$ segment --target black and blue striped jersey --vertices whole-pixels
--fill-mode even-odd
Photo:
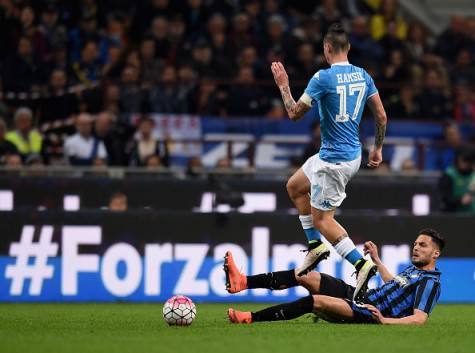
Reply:
[[[367,298],[369,302],[379,309],[384,317],[399,318],[405,317],[413,314],[415,308],[430,314],[438,300],[441,292],[440,279],[441,272],[437,269],[433,270],[421,270],[412,265],[410,266],[401,273],[380,287],[367,291]]]

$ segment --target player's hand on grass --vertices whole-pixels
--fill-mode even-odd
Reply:
[[[288,76],[284,67],[282,63],[278,62],[273,62],[271,65],[271,70],[273,74],[275,82],[279,88],[285,87],[289,86],[289,81]]]
[[[378,252],[378,248],[377,245],[370,241],[366,241],[368,242],[365,242],[363,250],[365,255],[369,254],[374,263],[378,265],[379,264],[381,263]]]
[[[385,319],[386,320],[378,309],[375,306],[368,304],[363,305],[371,312],[372,316],[372,317],[377,323],[381,324],[385,324],[386,323]]]
[[[368,162],[367,166],[371,168],[378,168],[380,164],[381,164],[383,160],[382,155],[382,149],[374,149],[370,151],[369,155]]]

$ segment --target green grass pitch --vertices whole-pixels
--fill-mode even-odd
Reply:
[[[314,323],[311,314],[294,321],[253,324],[249,325],[231,325],[227,320],[225,314],[228,304],[197,304],[197,320],[189,327],[168,327],[162,319],[162,304],[119,304],[0,304],[0,352],[82,352],[170,352],[174,353],[191,352],[233,353],[238,352],[270,352],[274,353],[321,352],[329,353],[336,352],[432,353],[445,352],[462,353],[475,352],[475,305],[438,305],[428,322],[424,327],[331,324],[321,321]],[[256,310],[266,306],[262,304],[237,304],[234,308]]]

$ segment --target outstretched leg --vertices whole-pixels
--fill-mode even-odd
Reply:
[[[226,276],[226,288],[229,293],[237,293],[247,289],[262,288],[274,290],[281,290],[301,285],[306,288],[310,293],[315,294],[319,293],[321,277],[320,273],[316,272],[311,272],[304,276],[297,276],[297,270],[278,271],[249,276],[242,274],[235,263],[231,252],[227,251],[225,256],[224,269]]]
[[[311,295],[292,302],[274,306],[255,312],[240,312],[230,308],[228,311],[228,317],[232,323],[249,323],[267,321],[272,321],[289,320],[297,318],[307,313],[313,312],[339,320],[351,322],[355,316],[349,303],[343,299],[321,295]]]

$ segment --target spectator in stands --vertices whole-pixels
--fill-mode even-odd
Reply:
[[[401,165],[401,172],[406,175],[416,174],[417,170],[414,160],[410,158],[408,158],[403,161]]]
[[[101,31],[98,31],[97,24],[97,20],[94,14],[90,12],[82,13],[82,17],[78,28],[73,28],[69,33],[69,38],[68,42],[70,49],[69,53],[71,62],[79,62],[81,58],[82,53],[81,53],[87,42],[90,41],[96,43],[101,43],[102,39]]]
[[[52,71],[57,70],[62,70],[67,74],[69,83],[69,77],[72,77],[71,67],[69,63],[68,56],[68,52],[66,43],[58,43],[51,47],[50,60],[46,64],[47,71],[50,75]]]
[[[266,21],[273,16],[277,15],[284,19],[285,22],[291,22],[288,24],[293,25],[293,23],[292,18],[287,17],[285,12],[283,11],[282,6],[282,2],[279,0],[264,0],[263,5],[261,17],[261,21],[263,25],[268,22]]]
[[[292,34],[290,47],[292,48],[291,50],[295,51],[298,46],[303,43],[308,43],[312,45],[314,51],[317,55],[315,59],[318,63],[318,66],[322,65],[325,61],[323,54],[323,38],[320,26],[318,20],[314,18],[304,17],[301,23],[301,25],[293,29]]]
[[[461,49],[457,55],[455,64],[451,71],[451,81],[454,86],[459,85],[472,85],[475,81],[475,70],[473,66],[473,57],[469,49]]]
[[[44,81],[44,74],[40,63],[34,55],[32,41],[29,37],[24,36],[19,39],[17,53],[13,54],[6,59],[2,66],[2,78],[3,88],[5,91],[24,92],[28,92],[38,90],[38,86]]]
[[[349,58],[351,63],[358,66],[365,67],[367,66],[369,61],[377,62],[384,56],[381,48],[377,42],[375,42],[369,33],[368,26],[368,22],[366,18],[362,16],[354,18],[351,22],[351,27],[352,29],[349,35],[349,39],[351,44],[351,48],[349,54]]]
[[[441,74],[437,69],[428,69],[425,74],[424,85],[422,92],[417,99],[421,106],[421,118],[427,120],[436,120],[447,119],[449,116],[449,101],[445,89],[446,88]]]
[[[463,49],[469,47],[470,43],[469,39],[465,32],[465,18],[459,15],[455,15],[451,17],[450,27],[446,30],[438,37],[437,42],[435,48],[435,53],[444,58],[448,63],[454,62],[458,53]]]
[[[104,96],[102,102],[102,110],[107,111],[115,115],[119,115],[121,111],[120,106],[120,86],[116,84],[107,84],[104,89]]]
[[[169,18],[174,15],[177,10],[175,6],[176,1],[166,0],[154,0],[152,1],[144,1],[136,2],[137,8],[137,14],[134,18],[134,21],[132,29],[134,33],[138,32],[143,33],[149,28],[151,24],[153,19],[157,17]]]
[[[337,0],[321,0],[321,5],[316,8],[313,14],[314,18],[318,19],[322,32],[325,33],[327,32],[330,25],[336,22],[341,22],[342,15],[337,6]]]
[[[7,157],[12,154],[18,154],[16,146],[5,138],[7,127],[4,119],[0,117],[0,165],[1,165],[5,164],[6,160]]]
[[[386,34],[391,23],[394,23],[396,27],[395,30],[398,38],[405,39],[407,35],[407,25],[405,21],[398,13],[398,0],[383,0],[380,9],[379,13],[372,16],[371,21],[371,34],[374,40],[379,40]]]
[[[120,93],[119,101],[120,107],[120,111],[124,113],[139,113],[143,111],[144,101],[144,93],[140,85],[139,78],[140,73],[138,68],[131,65],[124,67],[121,76],[121,84],[119,89]]]
[[[108,49],[111,47],[125,48],[128,44],[126,34],[125,24],[126,18],[119,12],[112,13],[108,14],[106,18],[106,26],[99,51],[100,62],[103,63],[107,61],[108,57]]]
[[[421,113],[420,106],[418,102],[415,98],[414,90],[412,86],[407,84],[402,86],[400,90],[398,95],[395,95],[390,98],[387,108],[389,115],[397,119],[421,119]]]
[[[32,154],[40,154],[42,147],[42,136],[33,126],[33,114],[32,110],[26,107],[21,107],[16,110],[14,117],[15,130],[8,132],[6,136],[6,139],[15,145],[23,160],[26,160],[27,157]]]
[[[287,114],[284,106],[282,100],[278,99],[272,99],[270,102],[270,109],[266,112],[266,117],[271,120],[282,120],[286,118]]]
[[[175,14],[172,18],[169,24],[169,33],[168,37],[170,42],[170,48],[168,52],[167,59],[169,63],[173,63],[180,64],[186,63],[188,60],[192,42],[189,37],[186,36],[186,25],[182,14]]]
[[[244,48],[238,57],[237,64],[238,68],[247,67],[252,68],[253,73],[256,78],[262,77],[262,72],[268,70],[268,67],[265,67],[260,59],[259,59],[256,48],[252,46],[249,46]]]
[[[42,148],[42,158],[45,164],[50,165],[65,165],[67,164],[64,157],[64,142],[62,137],[60,131],[56,132],[52,131],[44,134]]]
[[[107,60],[101,68],[101,77],[116,80],[120,78],[121,72],[124,66],[123,54],[124,54],[123,50],[117,45],[109,45],[108,50]]]
[[[216,164],[216,169],[220,171],[227,171],[231,169],[232,165],[232,163],[230,159],[226,157],[223,157],[218,160]]]
[[[198,34],[203,31],[206,20],[208,16],[207,8],[203,0],[188,0],[184,8],[183,8],[185,16],[185,20],[187,29],[187,33],[192,39],[196,39]]]
[[[186,174],[189,177],[197,177],[201,175],[202,175],[203,166],[200,158],[195,156],[195,157],[190,158],[187,163]]]
[[[238,72],[236,79],[236,84],[231,87],[229,91],[228,108],[234,114],[241,117],[261,115],[268,110],[269,106],[267,97],[263,97],[259,94],[260,88],[254,84],[255,80],[251,67],[242,67]]]
[[[188,109],[187,107],[188,99],[187,94],[190,92],[185,88],[178,84],[176,75],[176,71],[174,67],[168,64],[163,70],[161,77],[161,82],[150,90],[150,103],[152,112],[179,114],[185,113]]]
[[[155,43],[155,49],[156,57],[163,60],[167,59],[169,53],[170,47],[170,42],[168,38],[169,29],[169,25],[168,21],[165,17],[156,17],[153,21],[151,25],[150,36],[154,39]]]
[[[60,46],[64,46],[67,42],[68,38],[67,31],[64,25],[58,23],[59,13],[59,9],[52,3],[48,3],[44,9],[41,14],[41,22],[38,29],[42,36],[44,41],[45,47],[45,55],[43,59],[47,61],[51,61],[55,48]]]
[[[408,32],[408,37],[405,43],[406,52],[408,53],[409,57],[409,61],[415,63],[421,63],[424,56],[429,50],[427,42],[426,28],[419,22],[415,21],[410,24]]]
[[[22,158],[19,154],[10,154],[6,156],[5,161],[5,165],[6,167],[17,168],[21,167],[23,165]]]
[[[162,61],[156,58],[155,42],[153,38],[149,36],[143,39],[140,45],[140,57],[142,66],[141,73],[141,81],[147,84],[155,83],[159,81],[162,69],[164,65]]]
[[[107,153],[108,159],[108,165],[119,166],[127,165],[127,159],[125,153],[125,141],[126,136],[121,136],[120,131],[116,126],[116,121],[117,119],[112,113],[104,111],[98,114],[94,123],[94,129],[95,137],[103,143]]]
[[[62,70],[57,69],[52,71],[48,88],[48,97],[41,101],[41,123],[55,121],[68,118],[72,115],[78,113],[78,100],[76,95],[67,91],[67,80],[66,73]]]
[[[195,71],[199,74],[200,78],[214,78],[216,74],[213,65],[214,64],[212,51],[210,45],[203,39],[199,39],[195,44],[192,49],[191,54],[191,63]]]
[[[198,91],[197,73],[195,72],[190,64],[184,64],[179,66],[177,70],[177,78],[184,96],[186,96],[187,100],[186,104],[188,108],[187,113],[196,114],[197,105]]]
[[[109,201],[109,209],[110,211],[119,212],[127,211],[128,209],[128,200],[127,196],[123,193],[119,192],[115,192],[111,197]]]
[[[160,156],[155,154],[147,157],[145,161],[145,166],[150,169],[154,169],[159,167],[162,165],[161,162]]]
[[[289,68],[289,73],[293,80],[305,82],[311,77],[315,74],[320,63],[316,60],[318,60],[315,54],[313,46],[309,43],[303,43],[298,46],[297,50],[296,63]]]
[[[34,52],[39,59],[43,61],[47,59],[46,54],[46,47],[44,38],[42,34],[38,29],[36,25],[35,16],[35,12],[31,6],[24,6],[21,10],[20,19],[22,23],[23,31],[24,35],[31,39],[34,48]]]
[[[270,51],[284,51],[290,55],[294,54],[290,51],[285,51],[288,45],[289,41],[288,37],[286,33],[286,23],[284,19],[281,15],[275,14],[267,19],[266,28],[266,32],[261,42],[259,47],[262,53],[266,53]]]
[[[205,115],[227,117],[228,115],[228,101],[229,95],[226,89],[221,86],[218,86],[215,82],[207,80],[201,80],[198,91],[197,105],[197,113]]]
[[[77,133],[66,139],[64,149],[65,156],[69,161],[71,165],[80,166],[102,165],[108,156],[103,142],[92,135],[92,127],[93,121],[91,116],[86,113],[81,113],[76,119],[75,125]]]
[[[397,94],[399,88],[403,83],[408,81],[410,77],[409,65],[405,59],[404,55],[402,50],[394,50],[389,53],[389,62],[385,67],[382,72],[382,82],[384,82],[383,96],[388,97]]]
[[[386,55],[385,61],[390,61],[393,51],[399,51],[403,55],[404,46],[404,42],[398,37],[397,30],[397,25],[395,21],[390,21],[387,25],[387,31],[383,37],[379,40],[379,44],[383,50]]]
[[[429,154],[427,157],[427,161],[428,165],[432,165],[435,169],[441,171],[445,170],[449,167],[454,164],[455,160],[456,151],[464,149],[465,145],[465,141],[463,140],[462,135],[459,128],[456,124],[452,123],[446,123],[444,130],[444,139],[440,143],[435,145],[436,148],[433,150],[429,150]]]
[[[454,165],[448,168],[447,168],[440,181],[439,186],[440,192],[442,197],[443,209],[450,212],[454,212],[475,213],[475,174],[474,167],[473,152],[466,149],[458,150]]]
[[[72,68],[74,75],[75,80],[80,83],[89,84],[99,80],[101,76],[101,73],[99,61],[99,55],[97,43],[91,40],[85,42],[81,50],[81,59],[73,63]]]
[[[244,13],[239,13],[233,17],[232,22],[232,28],[229,35],[228,40],[230,44],[230,48],[232,52],[236,53],[241,52],[243,48],[249,46],[253,46],[257,47],[258,40],[251,32],[251,26],[250,19],[248,15]]]
[[[154,137],[154,130],[155,123],[153,119],[149,117],[144,117],[139,121],[138,128],[138,135],[131,148],[129,164],[132,166],[146,166],[147,158],[155,155],[160,157],[161,164],[165,166],[169,166],[169,155],[166,143],[163,143]]]
[[[454,111],[454,117],[457,122],[460,123],[468,122],[475,123],[475,93],[474,89],[469,86],[462,85],[455,88],[455,103],[453,111]]]

